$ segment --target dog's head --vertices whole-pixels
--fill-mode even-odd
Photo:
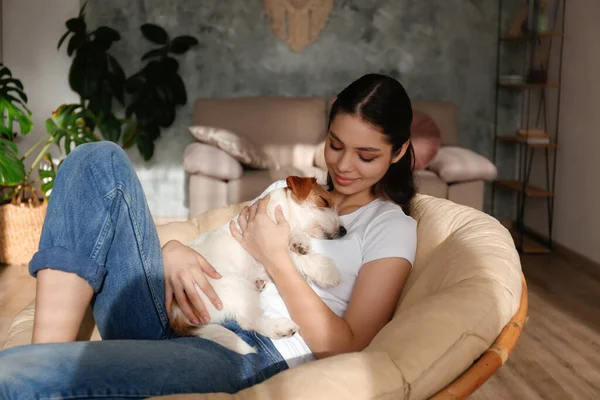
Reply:
[[[285,189],[288,212],[286,217],[290,225],[291,230],[300,230],[317,239],[335,239],[345,235],[346,231],[336,209],[333,195],[320,186],[314,177],[306,177],[290,176],[286,179],[287,185]]]

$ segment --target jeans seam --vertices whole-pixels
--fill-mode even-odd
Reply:
[[[265,339],[259,336],[256,332],[252,332],[255,337],[256,341],[258,344],[268,356],[273,364],[278,370],[280,372],[286,370],[278,365],[282,361],[287,363],[280,353],[275,354],[271,349],[264,341]],[[265,340],[270,340],[269,338]]]
[[[92,260],[96,261],[98,254],[104,245],[105,240],[107,235],[110,228],[111,219],[110,216],[110,212],[108,212],[105,219],[93,249],[92,253],[90,257]],[[113,189],[102,198],[106,205],[106,201],[114,200],[115,196],[116,189]]]
[[[128,216],[131,220],[131,224],[135,235],[147,281],[155,307],[156,308],[163,327],[163,338],[166,336],[168,321],[162,310],[161,303],[156,293],[156,287],[150,278],[151,274],[148,265],[148,261],[143,246],[142,236],[141,236],[137,220],[132,212],[131,199],[129,195],[118,184],[116,190],[120,192],[127,207]]]

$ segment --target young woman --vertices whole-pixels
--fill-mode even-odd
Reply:
[[[391,317],[413,264],[416,250],[416,221],[409,216],[414,193],[412,148],[410,144],[411,103],[402,85],[392,78],[374,73],[362,77],[340,92],[331,109],[325,156],[328,169],[328,184],[348,233],[338,240],[316,241],[311,244],[335,260],[343,279],[337,287],[324,289],[306,283],[293,265],[288,252],[289,227],[280,213],[273,222],[266,215],[264,198],[243,209],[239,217],[241,231],[231,226],[233,236],[265,267],[274,281],[262,294],[268,312],[292,318],[301,328],[292,338],[274,340],[243,330],[233,323],[226,325],[259,351],[245,357],[201,338],[177,337],[169,329],[167,312],[174,297],[187,315],[198,324],[207,320],[205,309],[196,291],[200,287],[218,308],[220,302],[204,276],[219,277],[201,256],[178,241],[167,242],[162,249],[140,184],[125,153],[113,143],[103,142],[79,146],[65,159],[56,180],[39,247],[29,266],[31,274],[37,277],[36,312],[32,344],[0,351],[0,398],[46,397],[59,398],[131,398],[180,393],[209,392],[234,392],[260,382],[281,371],[313,359],[363,350]],[[90,301],[103,341],[73,343]],[[274,183],[263,193],[285,185],[283,181]]]

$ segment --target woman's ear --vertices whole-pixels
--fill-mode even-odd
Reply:
[[[391,163],[395,163],[399,161],[405,154],[410,144],[410,139],[406,141],[398,151],[396,155],[392,157]]]

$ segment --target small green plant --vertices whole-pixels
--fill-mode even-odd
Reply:
[[[19,99],[6,95],[0,82],[0,109],[5,117],[2,128],[2,138],[0,138],[0,188],[0,204],[13,199],[25,193],[36,193],[34,187],[40,180],[42,193],[47,197],[49,197],[57,170],[52,161],[48,151],[52,145],[62,146],[68,155],[72,147],[85,143],[99,140],[90,129],[86,122],[90,117],[89,111],[82,110],[80,106],[60,106],[46,122],[46,135],[31,147],[23,156],[19,158],[19,149],[13,141],[18,134],[11,129],[3,129],[11,124],[7,120],[6,115],[12,115],[12,120],[18,120],[21,127],[19,134],[24,135],[30,132],[33,125],[30,119],[31,113],[27,108],[25,104],[27,100],[21,82],[15,80],[11,77],[10,79],[19,83],[10,82],[19,88]],[[37,149],[41,149],[27,171],[25,167],[25,160],[31,156]],[[17,111],[28,110],[17,118],[14,103],[18,103],[22,109]],[[38,165],[40,165],[39,178],[34,180],[30,177]],[[3,66],[1,71],[9,70]],[[47,162],[43,164],[39,164],[43,160]],[[4,74],[10,76],[10,72]]]
[[[26,104],[28,100],[22,82],[18,79],[14,78],[9,68],[3,64],[0,64],[0,111],[1,115],[0,122],[0,202],[9,198],[13,187],[18,185],[25,181],[28,175],[22,160],[18,155],[18,148],[14,141],[19,135],[23,136],[28,134],[31,130],[33,125],[31,118],[32,114]]]

